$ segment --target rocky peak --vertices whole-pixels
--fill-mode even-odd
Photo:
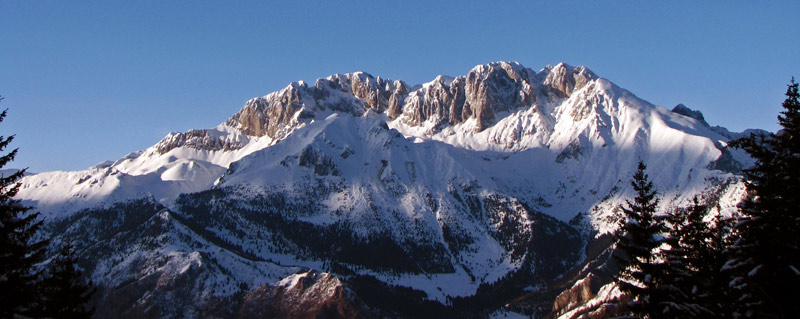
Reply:
[[[437,125],[446,123],[452,125],[462,123],[472,119],[476,119],[476,129],[480,131],[490,125],[495,119],[495,113],[512,110],[524,106],[528,106],[537,102],[537,96],[535,90],[537,78],[535,73],[516,62],[495,62],[489,64],[476,66],[467,75],[454,78],[440,76],[428,83],[418,90],[410,93],[403,108],[403,112],[409,124],[419,124],[430,119],[435,119]]]
[[[693,110],[681,103],[676,106],[672,109],[672,112],[696,119],[697,120],[707,127],[711,127],[705,120],[703,115],[701,111],[697,110]]]
[[[494,113],[502,111],[506,111],[535,103],[537,98],[533,88],[536,82],[536,74],[530,70],[523,67],[517,62],[497,62],[478,66],[470,71],[466,78],[465,87],[468,107],[464,111],[470,113],[468,117],[477,119],[477,129],[481,130],[488,126],[494,119]]]
[[[423,85],[423,87],[409,94],[402,107],[407,123],[417,125],[431,118],[435,118],[438,124],[448,121],[452,124],[460,123],[462,121],[460,117],[451,119],[452,114],[459,113],[464,103],[464,87],[462,78],[455,79],[443,76],[439,76],[432,81]]]
[[[357,98],[363,100],[367,108],[379,112],[385,111],[389,105],[389,100],[393,92],[393,83],[379,77],[375,78],[369,74],[362,72],[350,74],[352,79],[351,82],[351,93]]]
[[[583,66],[573,67],[564,63],[560,63],[555,66],[548,65],[540,71],[539,76],[545,78],[543,83],[544,89],[559,98],[565,98],[569,96],[575,91],[579,90],[591,81],[598,78],[593,72]]]
[[[397,118],[402,112],[402,106],[409,91],[409,87],[403,81],[397,80],[393,82],[393,90],[391,95],[389,99],[389,103],[387,113],[388,116],[393,119]]]
[[[427,121],[434,121],[434,127],[447,124],[454,125],[474,120],[476,130],[480,131],[493,124],[496,114],[536,104],[542,96],[553,98],[565,98],[598,77],[584,67],[572,67],[563,63],[542,69],[538,74],[516,62],[494,62],[474,67],[467,75],[456,77],[438,76],[432,81],[416,88],[411,88],[403,81],[393,81],[361,72],[334,75],[317,80],[311,88],[303,82],[295,82],[283,89],[260,98],[252,99],[225,124],[238,128],[246,135],[281,138],[302,120],[313,118],[314,111],[325,110],[348,113],[358,117],[368,110],[378,113],[384,113],[393,119],[403,116],[403,121],[410,125],[420,125]]]
[[[303,97],[307,95],[308,86],[303,82],[293,82],[288,86],[281,90],[260,98],[254,98],[246,102],[245,106],[230,119],[225,123],[231,126],[237,127],[244,133],[251,136],[262,136],[266,135],[275,138],[277,132],[291,123],[297,113],[306,106]]]

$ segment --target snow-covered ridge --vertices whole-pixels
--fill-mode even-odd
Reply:
[[[360,72],[333,75],[310,84],[296,81],[283,89],[248,101],[242,109],[217,127],[170,134],[150,148],[77,172],[47,172],[24,177],[18,197],[42,212],[49,229],[66,238],[81,238],[86,253],[94,280],[109,288],[105,298],[133,295],[147,301],[142,305],[170,305],[172,285],[197,288],[183,291],[177,303],[189,304],[246,293],[257,304],[279,291],[318,291],[314,289],[297,290],[311,277],[310,268],[338,277],[316,276],[319,287],[341,294],[342,285],[353,274],[367,276],[382,284],[412,288],[441,303],[477,295],[482,285],[496,284],[517,275],[526,277],[533,293],[577,264],[583,256],[581,232],[600,234],[614,229],[614,212],[631,194],[629,181],[638,161],[644,161],[663,202],[659,213],[667,213],[697,196],[729,215],[745,192],[738,176],[722,169],[742,164],[740,154],[724,148],[730,137],[703,123],[694,111],[673,112],[652,104],[584,68],[559,64],[534,71],[512,61],[477,66],[461,77],[440,76],[417,87]],[[124,290],[130,280],[147,289],[137,292]]]
[[[728,138],[694,120],[652,105],[581,66],[572,67],[563,63],[543,68],[536,72],[515,62],[496,62],[474,67],[467,75],[454,77],[438,76],[432,81],[412,88],[402,81],[392,81],[361,72],[333,75],[316,81],[313,86],[301,81],[292,83],[283,89],[248,101],[242,109],[218,127],[170,134],[152,147],[129,155],[117,161],[76,172],[48,172],[25,177],[19,196],[40,208],[47,216],[50,211],[65,212],[102,203],[149,195],[167,205],[181,193],[200,191],[212,187],[230,165],[254,152],[277,144],[293,133],[334,113],[356,116],[377,116],[404,135],[422,141],[439,141],[461,148],[478,151],[517,152],[532,149],[548,150],[561,162],[572,157],[583,156],[588,162],[611,166],[615,173],[623,174],[633,160],[652,158],[653,164],[682,163],[677,171],[665,172],[664,176],[677,176],[697,167],[705,167],[720,156],[720,148]],[[577,170],[587,172],[593,168],[585,167]],[[625,152],[633,155],[617,158]]]

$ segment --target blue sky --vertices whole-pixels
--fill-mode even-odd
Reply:
[[[13,167],[29,167],[31,171],[77,170],[151,146],[169,132],[216,126],[240,109],[247,99],[267,94],[297,80],[311,81],[332,74],[362,70],[378,76],[415,83],[427,82],[439,74],[454,75],[466,74],[473,66],[497,60],[515,60],[534,70],[560,62],[585,66],[652,103],[671,108],[679,102],[703,111],[709,123],[737,130],[754,127],[777,130],[776,118],[790,77],[800,75],[800,1],[541,1],[321,1],[317,2],[169,1],[0,1],[0,93],[5,99],[0,106],[11,111],[0,127],[1,135],[17,134],[13,146],[21,148]]]

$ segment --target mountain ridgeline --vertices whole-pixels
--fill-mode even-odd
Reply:
[[[608,233],[615,229],[615,211],[633,192],[628,182],[639,160],[649,163],[651,177],[665,203],[658,214],[687,205],[695,195],[719,214],[730,215],[744,194],[744,185],[736,172],[751,161],[745,154],[724,148],[735,133],[706,124],[700,113],[681,106],[675,112],[650,104],[585,68],[559,64],[534,71],[512,61],[480,65],[459,77],[440,76],[419,86],[358,72],[319,79],[312,85],[298,81],[281,90],[247,101],[242,109],[215,128],[171,133],[152,147],[82,171],[41,173],[24,177],[18,198],[42,211],[46,231],[54,237],[53,244],[73,241],[80,265],[99,288],[93,300],[98,318],[294,317],[484,317],[512,311],[538,316],[569,316],[608,281]]]

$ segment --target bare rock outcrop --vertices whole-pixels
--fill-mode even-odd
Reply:
[[[239,149],[245,145],[249,138],[246,136],[237,136],[233,139],[223,136],[215,136],[212,131],[203,129],[191,130],[183,133],[175,132],[168,135],[155,145],[156,149],[159,154],[164,154],[175,148],[182,147],[212,151],[226,150],[234,150]]]
[[[261,98],[254,98],[248,101],[242,109],[225,123],[231,126],[237,127],[244,133],[251,136],[262,136],[266,135],[274,138],[279,130],[287,126],[291,123],[295,116],[304,106],[303,100],[301,97],[307,89],[307,85],[302,82],[295,82],[284,89],[270,94]]]
[[[276,286],[264,285],[252,290],[246,294],[243,300],[238,317],[243,319],[256,318],[375,318],[373,314],[354,293],[344,286],[338,278],[328,273],[321,273],[311,270],[304,273],[296,274],[289,277]]]
[[[450,124],[456,124],[462,122],[461,118],[451,118],[450,114],[453,114],[453,110],[457,108],[459,115],[464,103],[464,92],[463,79],[455,80],[451,78],[443,76],[438,77],[421,89],[408,96],[403,107],[407,122],[414,124],[419,124],[431,118],[436,119],[437,123],[450,122]]]
[[[298,159],[298,165],[312,169],[314,173],[320,176],[326,176],[328,175],[339,176],[340,173],[336,166],[335,162],[329,157],[322,152],[320,152],[308,145],[301,153]]]
[[[543,85],[546,93],[551,93],[559,98],[564,98],[568,97],[575,91],[579,90],[591,81],[598,78],[593,72],[582,66],[572,67],[563,63],[553,66],[546,66],[540,74],[546,75]]]
[[[434,126],[459,124],[475,119],[476,130],[480,131],[493,124],[497,113],[510,111],[536,104],[542,96],[553,98],[565,98],[598,77],[584,67],[572,67],[562,63],[555,66],[548,66],[537,73],[515,62],[495,62],[474,67],[467,75],[454,78],[441,76],[413,91],[403,81],[392,81],[361,72],[334,75],[317,81],[312,88],[301,82],[296,82],[284,89],[262,98],[256,98],[248,101],[244,108],[225,123],[240,128],[246,135],[278,137],[281,130],[292,125],[292,121],[302,119],[304,111],[309,118],[316,110],[326,110],[349,113],[357,116],[369,110],[379,113],[386,113],[392,120],[404,115],[406,124],[419,125],[427,121],[434,121]]]
[[[494,119],[495,113],[514,109],[524,106],[529,106],[536,102],[536,96],[533,89],[536,81],[536,74],[532,71],[523,67],[519,63],[498,62],[475,67],[467,74],[465,87],[467,104],[464,111],[470,110],[468,114],[463,114],[461,119],[466,120],[468,116],[478,120],[478,130],[482,130],[491,124]]]
[[[313,97],[316,108],[350,113],[358,115],[369,109],[373,110],[379,114],[391,108],[393,104],[397,106],[399,101],[408,93],[408,89],[404,82],[387,80],[380,77],[376,78],[366,72],[357,72],[345,74],[336,74],[323,79],[318,79],[311,93]]]
[[[393,119],[397,118],[402,112],[402,107],[404,103],[405,99],[409,92],[409,87],[402,81],[398,80],[394,82],[392,94],[390,95],[388,108],[387,113],[388,116]]]
[[[226,125],[237,128],[247,135],[254,136],[268,136],[272,138],[280,138],[290,131],[293,126],[305,120],[313,118],[315,112],[322,110],[347,113],[356,116],[363,114],[367,109],[380,113],[386,112],[397,117],[408,92],[408,87],[403,81],[392,81],[361,72],[346,74],[338,74],[317,80],[312,88],[303,82],[295,82],[281,90],[263,97],[250,99],[242,109],[227,121]]]
[[[704,116],[702,112],[698,110],[694,110],[681,103],[675,106],[672,110],[672,112],[696,119],[702,124],[707,127],[711,126],[705,121]]]
[[[372,109],[379,113],[384,111],[388,108],[389,102],[393,89],[393,83],[385,80],[380,77],[375,78],[368,74],[361,72],[359,72],[351,75],[352,83],[351,89],[353,94],[356,98],[361,99],[365,103],[367,108]]]
[[[589,275],[577,281],[574,285],[557,296],[553,306],[553,313],[557,314],[561,314],[583,305],[596,296],[599,290],[603,284],[597,276],[591,273]]]
[[[474,67],[467,75],[456,77],[439,76],[429,83],[412,88],[402,81],[393,81],[361,72],[334,75],[317,80],[312,87],[303,82],[295,82],[283,89],[265,96],[249,100],[241,110],[224,123],[248,136],[268,136],[274,139],[281,139],[304,121],[310,121],[318,111],[340,112],[360,116],[368,112],[385,114],[392,119],[402,118],[407,125],[421,125],[432,122],[434,129],[474,121],[475,129],[481,131],[495,123],[497,114],[535,105],[543,98],[552,100],[569,97],[572,93],[582,88],[598,77],[584,67],[572,67],[562,63],[555,66],[547,66],[537,73],[515,62],[496,62]],[[185,145],[201,149],[234,149],[238,144],[227,144],[207,138],[200,131],[183,133],[172,138],[176,142],[166,146],[164,150]]]
[[[451,78],[440,76],[420,89],[410,94],[403,108],[409,124],[418,124],[433,118],[440,124],[446,123],[452,125],[462,123],[474,118],[477,123],[477,129],[481,130],[491,125],[497,112],[509,111],[517,108],[534,104],[537,100],[536,87],[537,74],[515,62],[497,62],[489,64],[476,66],[467,75]]]

